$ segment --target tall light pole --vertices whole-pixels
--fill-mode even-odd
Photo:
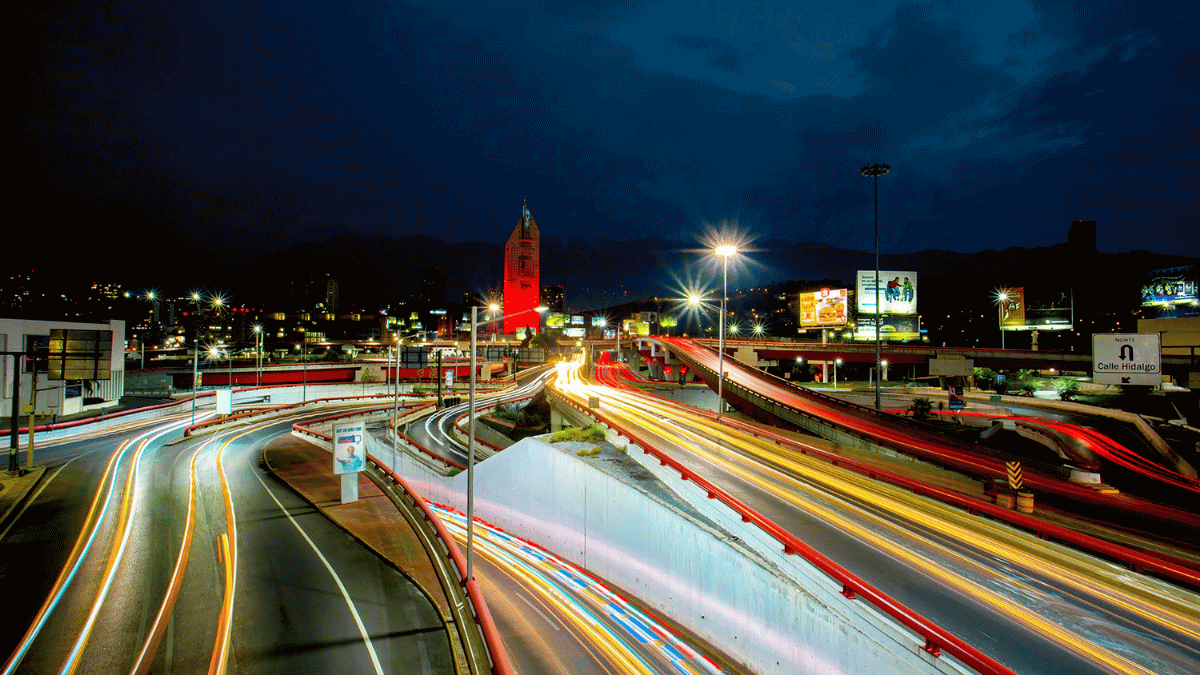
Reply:
[[[198,391],[198,354],[199,352],[198,337],[193,339],[194,345],[193,374],[193,391],[191,411],[191,424],[195,425],[195,417],[196,399]]]
[[[880,274],[879,249],[878,208],[878,176],[890,173],[890,165],[884,164],[873,164],[861,168],[860,172],[862,176],[874,177],[874,228],[875,250],[875,307],[876,311],[875,324],[876,357],[875,364],[875,407],[877,411],[881,409],[880,389],[881,369],[881,349],[880,326],[882,315],[879,296]]]
[[[719,334],[719,353],[717,419],[719,420],[723,411],[724,405],[723,400],[724,356],[725,329],[728,268],[728,260],[730,256],[737,254],[738,250],[737,245],[725,244],[714,247],[714,253],[722,258],[723,276],[723,289],[721,301],[721,310]]]
[[[477,329],[483,322],[478,321],[478,305],[471,306],[470,371],[468,402],[469,427],[467,477],[467,575],[465,581],[473,579],[473,498],[476,415],[475,403],[476,393],[477,349]],[[526,310],[501,317],[497,320],[493,315],[491,321],[503,320],[526,312]],[[546,312],[548,307],[538,307],[535,311]]]
[[[1005,349],[1005,335],[1004,324],[1007,307],[1007,303],[1009,298],[1008,289],[998,289],[995,294],[995,298],[998,309],[998,314],[999,328],[1001,336],[1001,349]]]
[[[839,358],[835,360],[833,370],[833,388],[837,390],[837,367],[842,363],[842,359]]]
[[[263,333],[261,325],[255,325],[253,328],[255,335],[256,361],[256,386],[261,386],[261,372],[262,364],[261,365]]]

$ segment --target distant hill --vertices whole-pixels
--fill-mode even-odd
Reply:
[[[347,229],[334,231],[320,241],[306,241],[226,271],[232,287],[247,299],[261,294],[265,305],[268,297],[288,293],[292,278],[328,273],[339,281],[342,300],[370,311],[396,299],[417,297],[421,271],[436,266],[445,279],[445,301],[458,302],[463,291],[503,287],[503,244],[476,242],[450,245],[432,236],[369,234]],[[1067,285],[1086,295],[1123,297],[1135,294],[1149,269],[1198,263],[1195,258],[1138,251],[1115,254],[1072,251],[1066,243],[1047,247],[994,250],[966,253],[937,250],[881,255],[880,269],[917,272],[925,299],[938,294],[945,300],[970,297],[1001,286]],[[720,268],[693,243],[652,239],[624,242],[576,237],[566,241],[547,235],[541,245],[541,285],[563,285],[568,309],[575,311],[605,307],[641,297],[681,295],[689,285],[719,287]],[[858,269],[874,269],[874,253],[841,248],[820,242],[774,241],[756,242],[742,264],[731,265],[730,287],[739,288],[795,279],[839,279],[849,287]]]

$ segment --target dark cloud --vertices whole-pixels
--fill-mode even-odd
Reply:
[[[744,53],[731,43],[706,35],[668,35],[664,36],[666,43],[675,45],[693,53],[702,54],[707,57],[707,67],[737,73],[744,73],[744,63],[749,59],[749,55]],[[755,44],[757,48],[762,49],[761,45]]]

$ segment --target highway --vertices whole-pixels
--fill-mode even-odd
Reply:
[[[584,406],[589,395],[602,399],[599,411],[766,516],[868,582],[1019,673],[1102,672],[1157,674],[1200,672],[1200,596],[948,506],[863,477],[714,423],[711,413],[688,410],[653,396],[583,383],[574,370],[566,370],[556,386]]]
[[[976,476],[1001,477],[1005,475],[1004,459],[982,455],[971,445],[915,425],[903,423],[870,409],[850,405],[828,396],[807,390],[799,390],[766,376],[727,357],[725,361],[726,382],[822,422],[878,444]],[[1054,500],[1056,506],[1083,509],[1092,517],[1113,519],[1126,518],[1132,513],[1140,514],[1136,519],[1140,529],[1160,535],[1174,535],[1183,530],[1200,531],[1200,514],[1125,494],[1103,494],[1084,486],[1074,485],[1054,476],[1026,470],[1024,483],[1044,501]],[[714,373],[718,366],[718,354],[692,342],[675,338],[656,338],[676,353]]]
[[[0,576],[9,581],[5,616],[21,629],[4,633],[4,673],[145,672],[454,672],[448,636],[433,606],[407,578],[291,492],[262,465],[262,445],[304,417],[329,413],[327,408],[317,413],[297,413],[180,441],[190,416],[177,416],[39,446],[39,460],[50,467],[42,489],[0,539]]]

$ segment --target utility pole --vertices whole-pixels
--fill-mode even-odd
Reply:
[[[36,359],[34,359],[34,366],[32,370],[32,376],[30,400],[30,410],[28,418],[28,428],[27,459],[26,466],[27,470],[33,470],[36,415],[37,389],[37,370]]]
[[[442,388],[442,353],[439,349],[437,353],[437,406],[439,410],[444,407]]]
[[[20,406],[19,402],[20,390],[20,371],[21,359],[25,355],[21,352],[7,352],[6,354],[14,357],[13,376],[12,405],[10,423],[10,446],[9,471],[15,474],[19,472],[18,457],[19,433],[19,420]]]

